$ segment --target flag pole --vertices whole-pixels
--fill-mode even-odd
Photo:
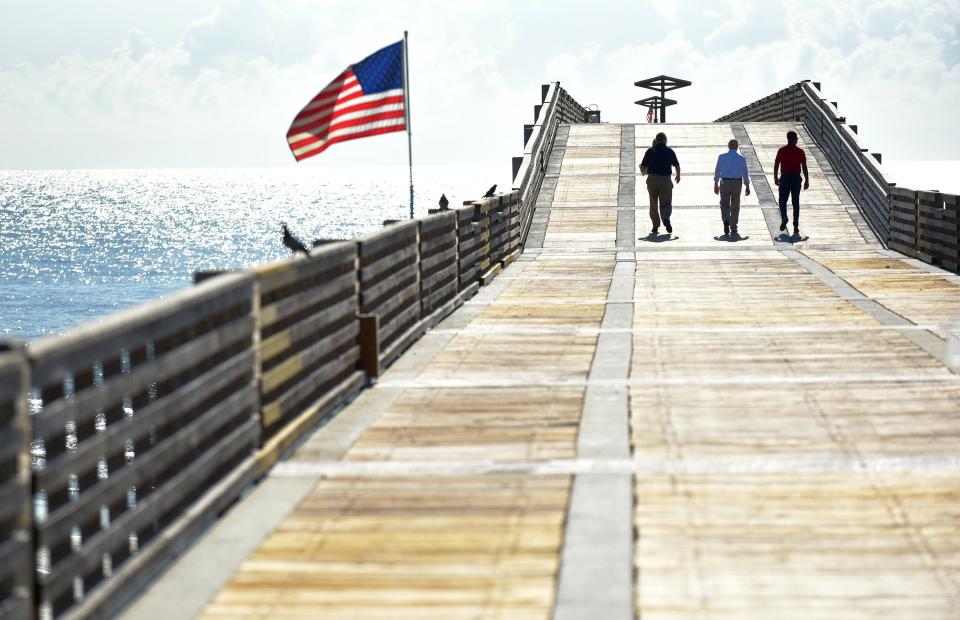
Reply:
[[[408,42],[408,33],[405,29],[404,34],[404,43],[403,47],[404,55],[404,101],[405,121],[408,137],[408,153],[410,190],[410,219],[414,219],[414,190],[413,177],[412,154],[412,136],[410,106],[409,71]]]

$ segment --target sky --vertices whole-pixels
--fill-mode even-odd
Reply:
[[[348,65],[410,32],[412,132],[416,164],[509,169],[511,157],[522,153],[522,124],[531,122],[542,82],[559,81],[582,105],[597,104],[605,121],[642,123],[645,111],[631,102],[647,95],[632,82],[665,73],[693,81],[693,86],[675,94],[680,103],[668,111],[674,122],[709,121],[804,78],[822,82],[824,93],[859,130],[865,146],[895,161],[960,160],[954,148],[960,131],[960,0],[862,0],[790,2],[771,0],[673,0],[614,2],[489,0],[398,2],[327,0],[167,0],[158,3],[123,0],[0,0],[0,169],[405,165],[407,140],[401,133],[337,145],[318,157],[295,165],[283,138],[294,115],[318,91]]]

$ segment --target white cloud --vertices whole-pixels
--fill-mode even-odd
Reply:
[[[883,0],[854,2],[774,3],[761,0],[595,5],[584,9],[582,2],[405,3],[290,0],[279,4],[260,0],[223,0],[205,14],[183,21],[180,39],[169,42],[169,27],[157,36],[149,23],[132,24],[126,36],[116,40],[110,53],[72,51],[53,60],[0,64],[0,167],[111,167],[293,164],[282,137],[295,112],[345,65],[400,37],[403,28],[411,29],[414,148],[418,162],[470,165],[508,171],[510,156],[521,152],[522,123],[530,121],[541,83],[558,79],[582,104],[598,103],[606,121],[640,120],[645,112],[631,103],[644,95],[631,82],[663,72],[692,80],[695,86],[675,94],[681,104],[669,111],[671,121],[709,120],[800,79],[817,78],[851,121],[859,124],[867,145],[897,159],[953,157],[953,140],[960,125],[953,109],[960,93],[960,50],[957,45],[960,8],[955,1]],[[404,137],[395,135],[342,145],[307,165],[404,164]]]

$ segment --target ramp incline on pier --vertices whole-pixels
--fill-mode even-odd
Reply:
[[[562,124],[553,147],[524,253],[487,287],[414,345],[370,388],[304,443],[127,611],[127,617],[281,618],[420,618],[869,619],[956,618],[960,613],[960,447],[960,383],[948,364],[949,320],[960,313],[960,277],[883,248],[802,124]],[[673,235],[648,240],[647,194],[636,165],[655,132],[664,130],[678,154],[684,176],[674,192]],[[781,235],[772,179],[773,156],[789,128],[798,131],[810,162],[810,190],[802,194],[801,230],[810,239],[795,244]],[[742,202],[739,242],[725,241],[712,184],[713,164],[734,136],[748,160],[756,191]]]

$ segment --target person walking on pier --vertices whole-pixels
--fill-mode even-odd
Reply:
[[[781,217],[780,231],[785,231],[788,223],[786,206],[788,198],[792,198],[793,212],[793,237],[799,237],[799,217],[801,182],[802,171],[803,190],[809,189],[809,177],[804,150],[798,147],[798,134],[792,130],[787,133],[788,144],[779,149],[776,156],[774,166],[774,184],[779,187],[779,206]]]
[[[738,225],[740,207],[741,191],[745,185],[745,193],[748,197],[751,193],[749,173],[746,160],[738,151],[739,145],[737,139],[731,139],[728,144],[728,152],[720,155],[715,166],[714,185],[714,193],[720,195],[720,205],[725,237],[733,239],[739,238]]]
[[[672,212],[672,196],[671,167],[676,168],[675,182],[679,183],[681,179],[681,169],[675,152],[667,146],[667,136],[661,132],[656,135],[653,146],[646,151],[640,164],[641,174],[647,174],[647,186],[650,203],[650,216],[652,223],[651,236],[657,236],[659,232],[661,219],[668,233],[672,233],[673,229],[670,220]]]

